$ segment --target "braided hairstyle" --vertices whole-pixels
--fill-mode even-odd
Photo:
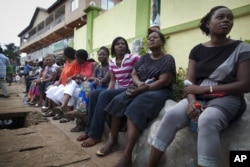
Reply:
[[[208,36],[210,33],[209,27],[208,29],[207,27],[207,22],[210,21],[212,16],[216,10],[223,8],[228,8],[224,6],[217,6],[215,7],[214,7],[200,20],[199,27],[203,33],[204,33]]]

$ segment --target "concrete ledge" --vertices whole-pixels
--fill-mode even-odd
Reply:
[[[223,131],[221,137],[222,145],[221,149],[219,166],[222,167],[229,166],[229,150],[250,150],[250,136],[249,132],[250,126],[250,93],[247,94],[245,94],[246,104],[247,102],[247,108],[245,112],[240,119],[235,122],[227,129]],[[178,167],[188,166],[196,164],[197,160],[197,145],[197,135],[194,133],[187,127],[179,131],[176,135],[174,140],[163,157],[160,162],[159,167],[171,166]],[[148,159],[151,147],[151,143],[154,137],[159,126],[161,120],[163,116],[168,109],[177,102],[171,100],[167,100],[164,106],[159,115],[143,133],[140,138],[134,149],[133,154],[133,166],[136,167],[146,166],[147,160]],[[126,138],[125,133],[120,133],[119,140],[119,144],[123,147],[125,146]]]

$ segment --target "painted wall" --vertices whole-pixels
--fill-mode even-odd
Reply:
[[[132,38],[135,36],[135,25],[136,1],[132,0],[126,0],[118,4],[113,8],[94,19],[93,38],[93,49],[97,49],[101,46],[111,45],[112,42],[115,37],[120,36],[121,36],[127,39]]]
[[[229,34],[232,39],[233,39],[250,40],[250,14],[247,16],[241,17],[236,19],[235,21],[234,19],[234,25],[233,29],[232,29],[230,34]]]
[[[86,49],[87,43],[87,39],[86,35],[87,29],[86,31],[87,26],[86,25],[84,26],[79,29],[74,31],[74,49]]]
[[[198,27],[198,22],[213,6],[223,5],[233,9],[247,5],[250,5],[250,0],[208,0],[210,1],[202,0],[199,1],[195,0],[185,0],[185,3],[181,3],[180,0],[161,0],[161,30],[170,37],[167,41],[167,51],[175,57],[176,63],[177,68],[182,67],[186,68],[188,64],[188,56],[190,51],[196,44],[205,42],[210,39],[205,34],[204,36]],[[235,18],[234,22],[234,26],[230,34],[229,34],[232,39],[241,39],[243,40],[250,39],[250,34],[248,28],[246,28],[250,26],[250,12],[248,15],[240,17]],[[183,24],[187,27],[187,24],[191,24],[195,26],[194,28],[187,30],[181,31],[181,26],[178,27],[179,24]]]
[[[231,9],[239,7],[250,4],[250,0],[183,0],[161,0],[161,14],[160,12],[161,19],[160,17],[161,23],[161,28],[164,28],[184,23],[198,19],[199,19],[207,13],[211,8],[215,6],[222,5],[226,6]]]
[[[236,13],[242,12],[236,8],[243,7],[246,15],[238,15],[234,21],[234,26],[230,34],[231,39],[241,39],[243,40],[250,39],[249,26],[250,28],[250,10],[248,11],[250,7],[250,1],[248,0],[185,0],[185,4],[183,0],[161,0],[161,30],[168,38],[166,46],[166,50],[175,57],[177,68],[182,67],[187,68],[188,56],[190,51],[195,45],[209,40],[209,37],[203,35],[198,26],[199,20],[213,7],[222,4],[232,9]],[[136,28],[136,22],[137,13],[136,9],[143,9],[136,6],[136,0],[127,0],[121,2],[113,8],[98,16],[94,19],[93,34],[93,45],[91,57],[96,56],[96,50],[102,46],[110,46],[113,39],[117,36],[124,36],[128,41],[131,50],[131,44],[134,39],[138,38],[135,33],[138,26]],[[86,48],[87,42],[83,40],[86,33],[86,27],[76,30],[74,43],[75,48]],[[144,19],[144,16],[140,16],[137,19]]]
[[[182,67],[187,68],[188,62],[188,58],[190,50],[197,44],[202,43],[209,40],[209,36],[204,35],[199,28],[195,28],[195,29],[188,30],[175,33],[169,35],[169,39],[167,40],[167,44],[166,49],[167,47],[167,52],[171,54],[175,57],[176,63],[177,68]],[[237,18],[234,20],[234,26],[231,31],[229,35],[231,39],[240,40],[248,40],[250,39],[250,35],[248,27],[250,26],[250,14],[248,15],[243,17]]]

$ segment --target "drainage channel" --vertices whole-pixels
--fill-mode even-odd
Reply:
[[[25,124],[26,117],[28,113],[29,112],[20,112],[18,113],[13,113],[1,114],[0,117],[0,129],[14,129],[23,128]]]
[[[14,112],[4,113],[0,114],[0,129],[17,129],[30,126],[32,125],[36,125],[42,122],[48,122],[48,119],[41,114],[40,112],[36,111],[25,111],[23,112]]]

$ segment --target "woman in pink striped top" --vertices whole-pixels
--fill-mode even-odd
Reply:
[[[81,145],[83,147],[90,147],[100,142],[102,137],[102,135],[104,128],[105,118],[105,114],[104,109],[115,96],[125,91],[128,86],[132,83],[132,78],[131,73],[135,64],[136,64],[139,59],[138,55],[131,54],[126,40],[122,37],[118,37],[113,40],[111,47],[111,54],[113,58],[109,61],[109,65],[110,81],[109,86],[107,90],[102,90],[98,89],[91,92],[88,111],[87,112],[87,124],[85,128],[85,133],[77,138],[78,141],[84,141]]]

